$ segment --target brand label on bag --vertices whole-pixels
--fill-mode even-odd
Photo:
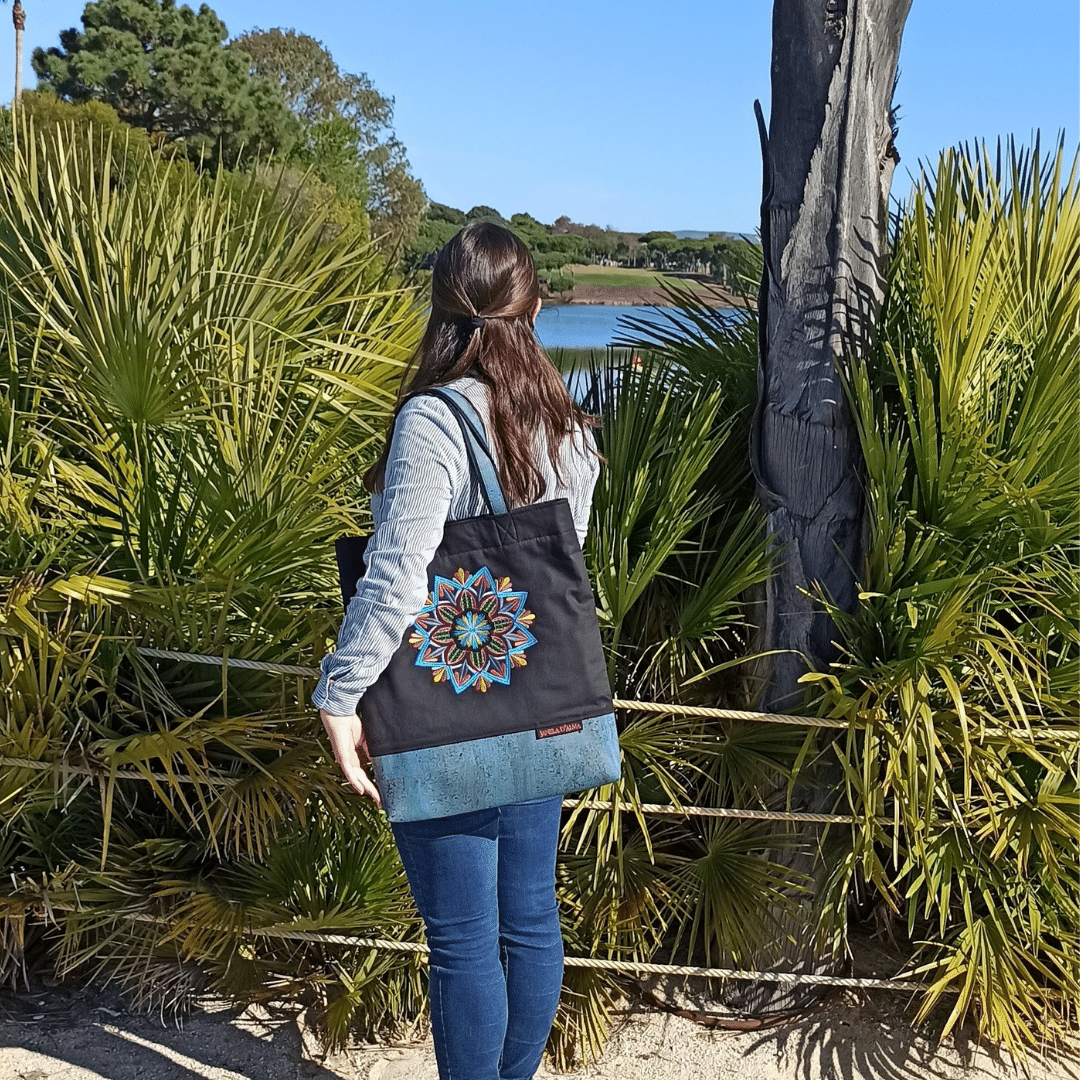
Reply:
[[[573,721],[559,724],[551,727],[541,728],[536,730],[536,738],[540,739],[568,733],[581,731],[583,727],[582,721]]]

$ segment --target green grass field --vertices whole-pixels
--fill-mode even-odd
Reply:
[[[573,274],[575,283],[600,286],[643,286],[659,284],[663,276],[653,270],[641,268],[629,268],[592,265],[571,264],[566,269]]]
[[[652,269],[615,267],[595,265],[572,264],[566,268],[573,275],[575,284],[598,286],[620,286],[627,287],[660,285],[666,280],[681,280],[682,284],[700,287],[701,283],[688,279],[678,279]]]

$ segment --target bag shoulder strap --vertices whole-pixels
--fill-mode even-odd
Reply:
[[[507,505],[498,477],[497,470],[484,433],[484,426],[475,408],[465,395],[447,387],[435,387],[422,393],[438,397],[448,406],[457,421],[463,436],[472,475],[482,492],[490,514],[506,514]]]

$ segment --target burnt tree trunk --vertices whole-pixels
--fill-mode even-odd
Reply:
[[[822,670],[836,657],[835,628],[814,595],[822,592],[845,611],[854,608],[861,557],[862,505],[860,448],[838,371],[844,358],[864,354],[872,337],[885,286],[889,190],[896,161],[892,104],[901,34],[912,0],[775,0],[773,9],[772,106],[767,133],[760,106],[755,102],[763,155],[762,233],[764,265],[759,295],[758,401],[751,434],[751,462],[777,552],[777,568],[766,590],[764,648],[779,651],[770,661],[761,707],[767,711],[795,711],[802,701],[798,678],[809,669]],[[798,917],[785,920],[772,953],[761,958],[762,968],[814,972],[836,970],[841,962],[843,898],[831,897],[837,919],[816,933],[812,900],[806,900]],[[811,878],[823,908],[823,880],[838,838],[822,842],[819,826],[799,826],[800,849],[770,851],[770,857]],[[760,983],[738,987],[728,1001],[749,1012],[766,1013],[802,1008],[817,996],[815,989]],[[839,780],[826,765],[807,770],[791,797],[795,810],[832,811]],[[787,791],[776,793],[781,806]]]
[[[751,437],[751,461],[772,534],[782,548],[777,572],[768,587],[766,610],[766,649],[791,651],[775,657],[761,707],[770,711],[798,706],[798,678],[808,668],[819,669],[834,657],[832,622],[808,594],[820,588],[843,609],[853,608],[861,544],[861,454],[836,367],[839,359],[864,352],[884,291],[888,198],[896,158],[891,107],[901,35],[911,0],[776,0],[773,11],[772,102],[768,133],[756,104],[762,144],[764,182],[761,218],[764,266],[759,296],[759,395]]]

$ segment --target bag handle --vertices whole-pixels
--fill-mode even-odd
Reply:
[[[436,387],[423,392],[429,395],[439,397],[450,410],[459,424],[463,435],[471,473],[481,490],[489,513],[497,515],[507,513],[507,505],[479,415],[470,401],[458,391],[445,387]]]

